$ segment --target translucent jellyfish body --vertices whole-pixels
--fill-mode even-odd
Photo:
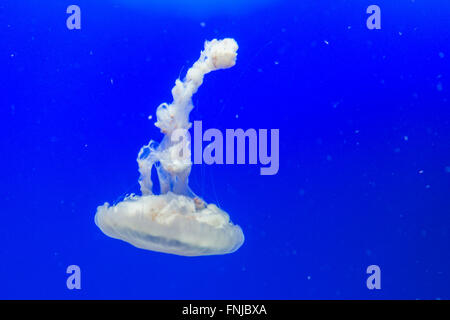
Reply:
[[[202,83],[204,75],[212,71],[229,68],[235,65],[238,46],[234,39],[214,40],[206,42],[200,57],[188,71],[183,81],[177,79],[172,90],[173,102],[169,104],[163,103],[156,110],[157,121],[155,125],[165,134],[160,144],[153,141],[141,148],[137,159],[139,167],[140,176],[139,180],[142,196],[130,195],[121,202],[113,206],[107,203],[98,207],[95,217],[95,224],[108,236],[125,241],[139,248],[186,256],[192,256],[224,254],[236,251],[244,243],[244,236],[241,228],[231,222],[227,213],[213,204],[207,204],[188,187],[188,179],[191,169],[190,137],[188,131],[191,125],[189,121],[189,113],[193,109],[192,98]],[[155,166],[162,194],[154,195],[152,189],[151,170]]]

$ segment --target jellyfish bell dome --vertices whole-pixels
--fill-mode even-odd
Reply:
[[[237,250],[244,243],[244,236],[241,228],[231,222],[228,214],[213,204],[207,204],[189,188],[188,179],[192,167],[190,147],[190,137],[188,131],[191,125],[189,118],[190,111],[193,109],[192,98],[202,83],[204,75],[212,71],[229,68],[235,65],[238,46],[234,39],[228,39],[207,41],[198,61],[189,69],[183,81],[178,78],[172,91],[173,100],[172,104],[162,103],[156,111],[157,120],[155,124],[165,136],[159,144],[152,140],[149,144],[142,147],[137,158],[140,175],[139,182],[142,195],[129,195],[122,201],[112,206],[107,203],[97,208],[95,223],[106,236],[125,241],[139,248],[149,250],[185,256],[213,255],[231,253]],[[153,194],[151,172],[155,165],[161,191],[159,195]]]
[[[95,218],[96,225],[109,237],[123,240],[139,248],[149,250],[185,256],[211,255],[231,253],[238,249],[244,241],[244,236],[240,227],[230,223],[228,214],[213,204],[199,206],[195,199],[170,192],[163,195],[131,196],[114,206],[104,205],[98,208]]]

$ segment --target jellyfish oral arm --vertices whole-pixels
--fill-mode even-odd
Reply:
[[[173,101],[171,104],[163,103],[158,107],[156,112],[157,120],[155,124],[165,136],[158,147],[153,141],[142,149],[138,158],[141,177],[141,192],[148,195],[151,190],[151,180],[149,174],[153,165],[157,162],[161,164],[157,169],[160,182],[164,187],[162,193],[170,191],[179,194],[192,195],[186,181],[191,169],[190,139],[187,131],[191,126],[189,115],[193,108],[192,97],[203,82],[204,75],[212,71],[229,68],[235,65],[236,61],[238,45],[234,39],[227,38],[222,40],[205,41],[204,49],[201,53],[200,57],[188,71],[183,81],[177,79],[172,90]],[[179,150],[185,150],[181,157]],[[175,134],[178,139],[172,139]]]
[[[205,48],[201,53],[200,57],[188,71],[183,81],[177,79],[172,90],[173,101],[170,105],[166,103],[161,104],[157,110],[157,121],[155,124],[165,135],[170,134],[177,128],[190,129],[189,114],[193,107],[191,100],[193,96],[203,82],[204,75],[212,71],[230,68],[235,65],[236,61],[238,46],[234,39],[215,40],[205,42]]]

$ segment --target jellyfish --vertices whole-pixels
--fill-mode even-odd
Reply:
[[[206,41],[199,58],[187,72],[184,80],[177,79],[172,90],[173,103],[162,103],[156,110],[156,125],[164,136],[159,144],[152,140],[140,149],[137,159],[140,176],[139,181],[141,195],[133,194],[126,196],[124,200],[114,205],[106,203],[98,207],[95,216],[95,224],[109,237],[122,240],[142,249],[185,256],[217,255],[231,253],[237,250],[244,242],[244,236],[241,228],[231,222],[229,215],[215,204],[207,203],[189,188],[188,179],[192,167],[190,146],[191,142],[188,130],[191,126],[189,115],[193,108],[192,97],[203,82],[204,75],[212,71],[229,68],[235,65],[238,46],[234,39],[227,38],[220,40]],[[151,176],[153,166],[160,186],[160,194],[154,194]]]

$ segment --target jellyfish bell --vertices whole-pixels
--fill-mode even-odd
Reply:
[[[230,223],[228,214],[213,204],[199,206],[195,199],[170,192],[162,195],[132,196],[114,206],[104,205],[98,208],[95,218],[95,222],[104,233],[113,238],[124,240],[139,248],[173,254],[189,256],[209,255],[231,253],[238,249],[244,241],[244,237],[241,228]]]
[[[229,68],[235,65],[238,46],[234,39],[228,39],[207,41],[198,61],[189,69],[183,81],[177,79],[172,90],[173,101],[171,104],[163,103],[156,110],[157,120],[155,124],[165,136],[159,144],[153,141],[141,148],[137,159],[140,175],[139,182],[142,195],[129,195],[121,202],[112,206],[107,203],[97,208],[95,223],[103,232],[110,237],[125,241],[139,248],[178,255],[190,256],[213,255],[231,253],[237,250],[244,242],[244,236],[241,228],[231,222],[228,214],[213,204],[207,204],[189,188],[188,179],[192,167],[190,147],[190,137],[188,131],[190,127],[189,114],[193,108],[192,97],[202,83],[204,75],[212,71]],[[160,195],[153,194],[153,186],[151,176],[153,166],[155,166],[160,186]]]

